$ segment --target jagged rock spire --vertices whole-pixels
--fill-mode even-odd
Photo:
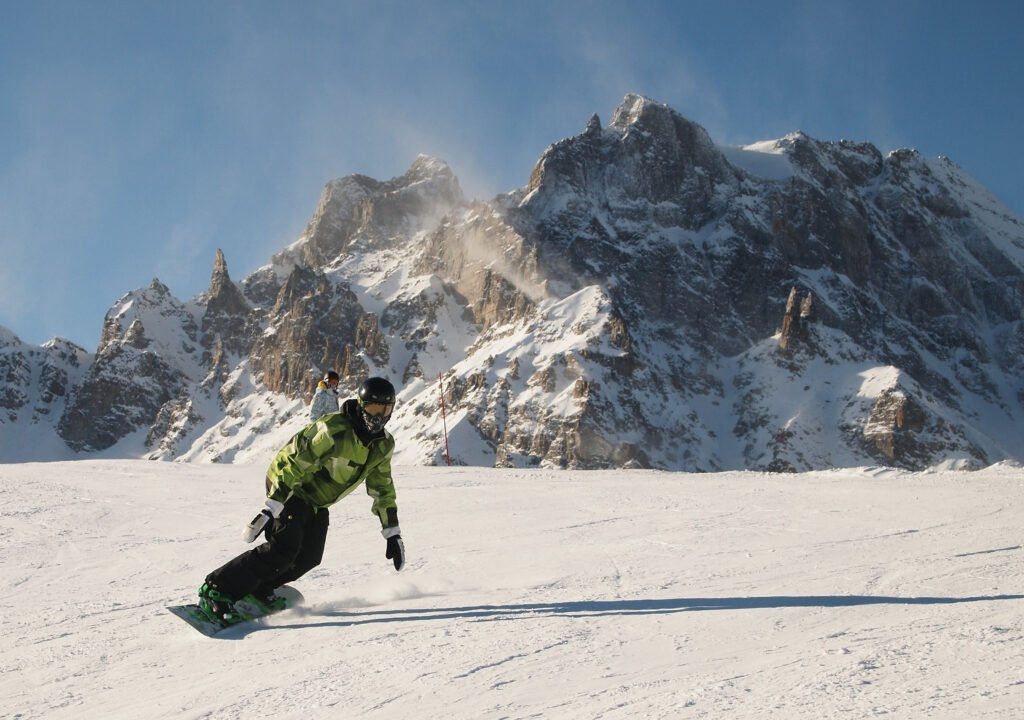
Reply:
[[[809,323],[814,319],[813,293],[808,292],[804,298],[798,302],[799,296],[797,288],[792,287],[787,301],[779,343],[779,349],[784,354],[790,353],[796,344],[807,341],[809,334]]]
[[[223,340],[228,351],[240,353],[248,352],[252,341],[246,330],[251,320],[252,310],[242,293],[231,279],[229,275],[225,258],[221,249],[217,248],[210,284],[206,294],[206,308],[201,322],[202,344],[209,351],[218,337]],[[213,361],[213,355],[207,352],[205,359],[207,364]]]
[[[215,255],[215,259],[209,287],[207,291],[207,315],[214,313],[225,313],[231,315],[246,314],[250,307],[237,287],[232,281],[228,272],[227,264],[222,250],[218,248]]]

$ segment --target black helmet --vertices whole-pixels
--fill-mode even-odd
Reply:
[[[380,377],[371,377],[364,381],[358,388],[357,395],[363,421],[371,432],[376,433],[381,431],[389,420],[394,407],[396,394],[394,386],[387,379]],[[370,404],[386,406],[383,413],[375,414],[368,413],[365,408]]]
[[[337,372],[330,370],[323,376],[323,381],[329,383],[333,380],[336,383],[340,381],[340,378]]]

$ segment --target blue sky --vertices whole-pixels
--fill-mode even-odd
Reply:
[[[95,351],[105,313],[119,296],[158,277],[183,301],[206,289],[216,248],[224,249],[232,277],[239,280],[300,235],[327,180],[357,172],[384,180],[402,174],[420,152],[449,162],[470,197],[487,198],[526,184],[531,167],[550,143],[580,132],[595,111],[605,124],[626,93],[637,92],[669,105],[706,128],[717,143],[745,144],[801,130],[821,140],[870,140],[884,152],[903,147],[950,157],[1020,215],[1024,215],[1022,42],[1024,3],[985,1],[734,2],[727,0],[648,2],[366,0],[359,2],[69,2],[8,0],[0,27],[0,323],[31,344],[61,335]]]

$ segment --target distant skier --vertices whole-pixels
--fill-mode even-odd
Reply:
[[[251,543],[263,532],[267,541],[211,572],[199,590],[199,607],[216,622],[224,626],[246,618],[234,610],[233,603],[244,599],[246,604],[271,613],[286,606],[286,600],[273,591],[303,575],[321,563],[329,522],[328,508],[365,481],[367,493],[373,498],[371,512],[378,517],[387,546],[385,556],[392,561],[397,572],[405,565],[405,552],[397,516],[396,494],[391,473],[391,460],[395,444],[393,436],[383,428],[394,410],[396,390],[386,378],[370,377],[359,386],[356,397],[345,401],[340,412],[323,416],[292,437],[271,462],[266,475],[267,495],[266,506],[244,529],[242,538]]]
[[[339,411],[339,403],[338,392],[339,374],[332,370],[326,373],[323,379],[319,382],[310,406],[310,421],[315,421],[327,413],[335,413]]]

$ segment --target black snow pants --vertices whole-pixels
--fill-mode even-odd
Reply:
[[[267,542],[234,558],[208,575],[205,580],[236,601],[248,594],[266,595],[285,584],[297,579],[321,563],[329,524],[329,514],[326,508],[316,510],[301,499],[293,496],[285,505],[279,517],[273,521],[267,533]]]

